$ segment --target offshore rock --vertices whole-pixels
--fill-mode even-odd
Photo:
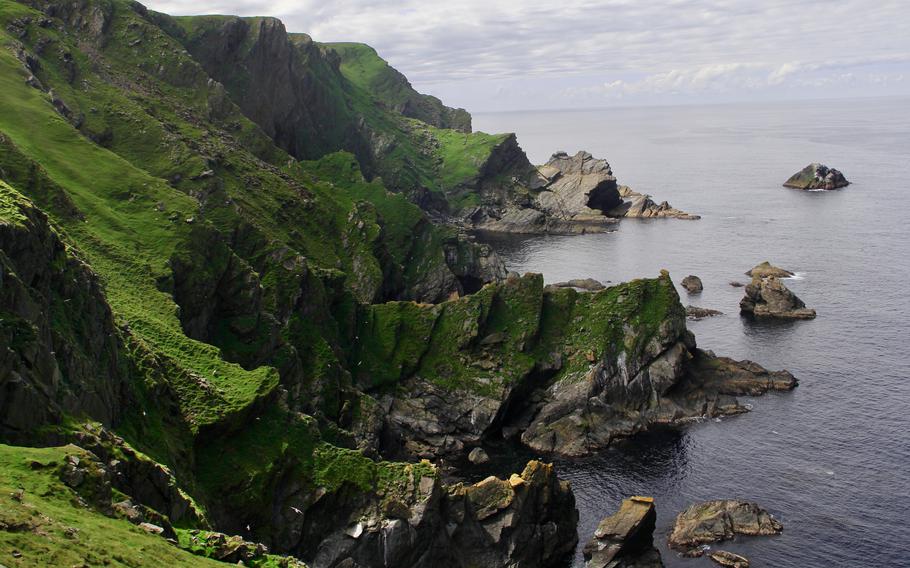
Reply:
[[[745,295],[740,304],[741,311],[759,317],[770,317],[788,319],[812,319],[816,317],[816,311],[809,308],[775,276],[770,276],[763,278],[755,276],[750,284],[745,287]]]
[[[735,500],[716,500],[692,505],[677,516],[673,530],[668,539],[669,546],[687,556],[697,557],[704,554],[703,545],[716,542],[733,539],[735,535],[773,535],[781,533],[784,526],[765,510],[754,503]]]
[[[719,315],[723,315],[723,313],[717,310],[689,305],[686,308],[686,314],[688,319],[698,320]]]
[[[623,500],[619,510],[612,515],[601,520],[592,538],[585,546],[583,551],[586,562],[586,568],[657,568],[663,566],[660,554],[653,546],[653,533],[656,522],[656,514],[652,497],[636,497]]]
[[[687,275],[681,282],[681,286],[687,290],[690,294],[694,294],[699,293],[703,290],[703,285],[701,280],[698,276],[692,275]]]
[[[750,564],[749,560],[743,556],[726,551],[719,550],[710,554],[709,558],[716,563],[727,568],[749,568]]]
[[[786,187],[805,190],[831,190],[846,187],[850,183],[838,169],[831,168],[819,163],[812,163],[807,166],[789,178],[783,185]]]
[[[764,278],[769,276],[773,276],[779,278],[788,278],[794,276],[793,272],[774,266],[768,261],[764,261],[751,269],[745,273],[747,276]]]
[[[555,287],[566,288],[574,288],[587,291],[598,291],[603,289],[606,287],[600,282],[591,278],[586,278],[584,279],[572,279],[568,281],[551,284]]]

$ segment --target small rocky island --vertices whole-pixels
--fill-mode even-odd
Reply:
[[[819,163],[812,163],[790,177],[783,185],[786,187],[804,190],[831,190],[846,187],[850,183],[840,171]]]
[[[780,534],[784,526],[764,509],[755,503],[736,500],[715,500],[702,503],[693,504],[677,516],[673,529],[668,539],[669,547],[688,557],[701,557],[705,552],[705,545],[733,539],[737,535],[748,535],[755,536]]]
[[[781,279],[790,277],[794,274],[765,262],[745,273],[752,276],[752,281],[745,288],[745,295],[740,303],[741,312],[759,317],[770,317],[786,319],[812,319],[816,317],[815,309],[807,308],[804,302],[785,286]]]

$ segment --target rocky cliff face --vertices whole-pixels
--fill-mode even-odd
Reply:
[[[426,457],[463,453],[491,438],[518,436],[525,445],[542,452],[583,456],[656,424],[680,424],[693,417],[732,414],[746,411],[732,396],[793,388],[797,382],[788,372],[772,373],[753,363],[718,358],[695,348],[694,338],[685,326],[685,311],[666,273],[657,279],[636,281],[595,292],[580,292],[571,288],[545,288],[539,275],[511,278],[502,284],[487,286],[472,296],[433,307],[401,304],[372,307],[361,316],[349,359],[359,361],[354,380],[365,392],[374,393],[386,414],[380,438],[382,453]],[[409,394],[401,396],[383,391],[396,384]]]
[[[45,215],[14,189],[0,180],[0,341],[0,391],[3,395],[0,404],[0,438],[23,442],[37,435],[37,429],[50,424],[59,424],[68,414],[83,414],[108,423],[119,423],[128,397],[126,365],[122,352],[124,347],[96,275],[65,246]]]

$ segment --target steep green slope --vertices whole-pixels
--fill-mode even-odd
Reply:
[[[333,50],[341,56],[341,70],[345,77],[355,85],[368,92],[392,109],[408,117],[417,119],[438,128],[451,129],[469,133],[471,129],[471,115],[463,109],[455,109],[447,107],[436,97],[421,94],[415,91],[405,76],[393,68],[370,46],[359,43],[326,43],[321,45]]]

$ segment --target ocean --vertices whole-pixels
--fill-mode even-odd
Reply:
[[[910,99],[869,99],[800,102],[474,114],[475,130],[515,133],[533,163],[544,163],[552,152],[586,150],[609,161],[620,183],[703,217],[698,221],[624,219],[614,233],[575,236],[487,237],[512,271],[542,273],[548,283],[585,277],[614,282],[655,275],[668,268],[684,303],[721,310],[725,315],[688,323],[700,346],[734,358],[753,360],[769,368],[791,370],[801,383],[795,391],[745,400],[754,408],[747,414],[644,435],[583,461],[556,460],[560,476],[571,481],[580,513],[580,543],[573,565],[582,566],[581,549],[601,518],[614,512],[623,498],[634,495],[654,496],[659,517],[654,541],[668,567],[713,566],[707,558],[683,560],[665,546],[674,516],[691,503],[716,498],[752,499],[775,514],[786,529],[777,537],[742,537],[715,547],[745,554],[757,567],[910,566],[910,183]],[[765,259],[798,274],[784,283],[819,314],[814,321],[755,322],[740,316],[738,303],[744,292],[730,281],[749,282],[744,272]],[[841,170],[853,184],[842,190],[807,193],[780,186],[792,174],[816,160]],[[705,291],[691,297],[677,284],[688,273],[702,277]],[[495,460],[505,470],[529,455]]]

